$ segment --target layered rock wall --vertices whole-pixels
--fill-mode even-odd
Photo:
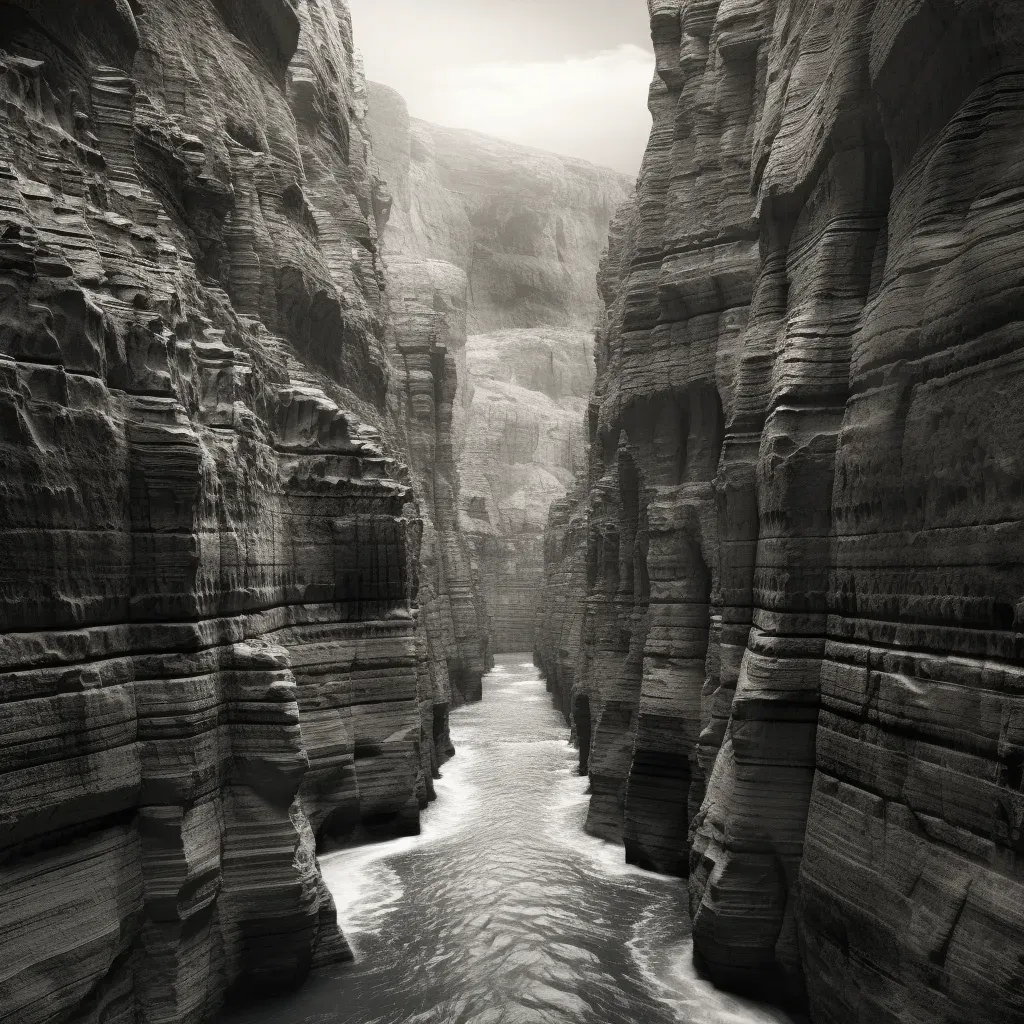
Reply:
[[[543,581],[543,529],[548,506],[571,485],[586,453],[580,418],[593,377],[591,333],[602,304],[593,280],[612,216],[628,192],[629,182],[616,172],[465,131],[444,128],[411,118],[404,99],[390,87],[369,83],[369,127],[393,201],[384,247],[394,301],[405,311],[419,308],[419,323],[426,324],[431,310],[445,325],[447,351],[457,367],[459,386],[454,413],[454,441],[462,493],[456,495],[462,530],[472,548],[472,577],[478,581],[493,651],[527,651],[533,648],[537,592]]]
[[[1020,712],[1022,564],[1018,404],[1011,398],[1020,350],[1020,76],[1024,68],[1024,23],[1011,3],[778,0],[650,0],[659,71],[650,96],[654,126],[633,209],[624,213],[602,276],[609,320],[599,339],[588,480],[576,503],[557,507],[549,524],[547,604],[538,657],[574,722],[593,784],[589,828],[624,839],[631,860],[690,876],[695,956],[717,982],[808,1005],[814,1021],[1007,1021],[1024,1015],[1022,871],[1019,861],[1022,741],[1015,724]]]
[[[563,496],[586,466],[586,446],[583,420],[593,376],[593,333],[548,327],[471,335],[467,348],[467,380],[473,394],[463,411],[459,465],[462,485],[463,532],[470,541],[481,570],[481,590],[491,618],[491,643],[497,652],[528,652],[534,650],[537,598],[544,581],[544,533],[549,507]]]
[[[414,830],[438,763],[448,754],[447,711],[455,689],[477,690],[486,648],[457,612],[467,602],[451,499],[422,485],[431,437],[445,438],[455,386],[450,374],[398,356],[402,325],[390,319],[378,244],[389,197],[374,177],[363,117],[365,98],[344,0],[204,0],[184,6],[165,0],[71,3],[0,3],[0,625],[3,943],[0,1018],[12,1021],[199,1021],[210,1017],[233,987],[249,992],[296,983],[312,965],[348,955],[315,859],[316,843],[325,836]]]
[[[458,392],[458,365],[465,341],[465,276],[447,263],[394,255],[388,261],[392,340],[395,362],[404,385],[398,402],[399,416],[406,424],[412,474],[432,514],[426,522],[421,570],[421,598],[427,623],[428,665],[444,665],[456,704],[481,699],[481,678],[491,665],[489,628],[482,593],[472,565],[469,540],[459,528],[458,504],[459,484],[453,437],[454,410]]]

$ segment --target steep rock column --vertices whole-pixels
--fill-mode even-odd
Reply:
[[[586,524],[582,500],[581,487],[578,483],[573,492],[552,505],[545,531],[545,580],[535,625],[536,646],[534,659],[557,705],[572,726],[574,739],[580,745],[580,774],[588,773],[592,726],[590,697],[576,687],[576,667],[580,656],[587,574],[586,559]],[[578,704],[586,709],[586,749],[579,738],[581,730],[575,709]]]
[[[818,161],[809,134],[790,150],[786,131],[806,131],[805,125],[772,124],[770,102],[761,125],[761,146],[769,132],[775,133],[761,182],[763,231],[778,248],[770,265],[783,275],[786,306],[778,331],[757,472],[758,539],[753,587],[753,624],[742,661],[730,721],[709,793],[696,823],[693,857],[702,866],[692,889],[695,951],[713,975],[729,984],[802,998],[795,896],[813,771],[821,662],[824,646],[831,497],[836,441],[847,397],[851,337],[868,293],[875,244],[887,210],[891,180],[888,154],[871,98],[858,71],[865,43],[866,6],[852,4],[831,23],[803,24],[799,45],[804,57],[785,54],[802,80],[803,61],[820,60],[812,40],[828,46],[835,77],[816,99],[831,149]],[[760,893],[756,913],[748,897],[754,888]]]
[[[718,521],[716,480],[726,415],[732,416],[735,363],[758,265],[755,219],[746,193],[759,85],[757,58],[763,26],[757,9],[727,12],[726,28],[716,27],[716,5],[660,3],[652,7],[652,28],[659,63],[650,99],[654,125],[629,225],[615,241],[617,286],[607,291],[608,327],[599,349],[596,430],[605,445],[619,431],[628,439],[646,525],[637,577],[642,579],[634,635],[644,637],[630,703],[615,738],[598,723],[590,764],[599,763],[605,742],[624,750],[620,809],[628,859],[683,876],[689,871],[688,828],[703,795],[704,769],[696,751],[718,683],[722,613],[720,534],[728,535],[731,523]],[[599,676],[590,674],[585,647],[577,677],[603,689]]]
[[[552,504],[545,533],[545,586],[537,618],[535,660],[568,720],[576,743],[584,733],[589,737],[585,753],[581,746],[580,773],[589,774],[595,752],[601,764],[611,768],[614,774],[599,773],[598,786],[606,790],[601,801],[607,805],[600,814],[588,815],[587,828],[610,838],[620,838],[624,791],[623,737],[634,727],[631,711],[624,716],[614,712],[604,719],[604,731],[598,740],[597,733],[605,707],[605,695],[590,668],[595,622],[590,596],[599,576],[599,546],[595,541],[591,519],[591,495],[599,496],[596,486],[603,473],[603,441],[600,436],[601,390],[612,352],[617,344],[617,324],[622,312],[628,259],[640,224],[636,203],[631,199],[623,203],[611,225],[608,250],[602,256],[597,282],[605,308],[596,334],[595,355],[597,378],[586,418],[588,453],[586,478],[580,477],[564,501]],[[610,761],[601,749],[609,743],[619,754],[612,753]]]
[[[704,771],[696,752],[710,692],[717,686],[721,627],[721,597],[720,532],[727,537],[731,523],[717,521],[716,485],[726,412],[731,414],[733,365],[758,265],[753,212],[746,191],[760,80],[757,61],[764,28],[757,5],[658,3],[651,8],[660,84],[672,114],[666,139],[655,129],[639,192],[664,209],[659,224],[644,231],[630,281],[635,299],[623,331],[645,326],[650,333],[645,345],[642,334],[630,334],[615,379],[632,433],[642,436],[649,473],[658,488],[649,562],[652,590],[651,628],[646,647],[643,694],[627,806],[627,830],[645,863],[683,875],[689,871],[688,828],[703,794]],[[653,155],[661,152],[667,165],[657,173]]]
[[[458,704],[481,699],[481,678],[490,666],[487,625],[457,512],[459,484],[452,443],[453,405],[458,387],[454,349],[465,345],[466,277],[457,267],[439,260],[422,260],[397,253],[388,256],[395,353],[402,389],[399,398],[399,418],[403,420],[411,456],[411,465],[430,513],[424,540],[426,552],[421,581],[425,595],[423,616],[430,650],[437,656],[437,714],[446,717],[448,701]]]

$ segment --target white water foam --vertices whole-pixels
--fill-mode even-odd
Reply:
[[[792,1024],[792,1019],[785,1013],[721,991],[709,981],[699,976],[693,964],[693,942],[691,937],[672,936],[665,933],[676,930],[671,923],[666,924],[656,907],[644,914],[634,926],[632,939],[627,944],[635,963],[657,997],[672,1009],[680,1021],[689,1024]]]
[[[400,905],[404,892],[399,876],[385,861],[448,840],[457,834],[470,817],[478,799],[475,788],[466,781],[467,770],[478,754],[473,747],[460,745],[457,757],[446,765],[442,777],[434,781],[438,799],[421,814],[421,834],[327,853],[320,858],[322,875],[334,899],[342,932],[349,937],[362,933],[379,934],[388,917]]]
[[[564,774],[558,781],[555,795],[545,813],[550,836],[559,844],[567,847],[585,858],[596,873],[608,877],[639,876],[668,887],[677,885],[678,881],[627,863],[623,846],[585,833],[584,826],[589,806],[589,778],[578,775],[575,766],[577,759],[576,752],[567,747],[567,764]]]

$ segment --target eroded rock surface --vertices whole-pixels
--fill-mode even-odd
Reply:
[[[0,696],[3,701],[0,1017],[12,1021],[200,1021],[212,1015],[232,987],[251,992],[296,983],[311,966],[349,955],[316,862],[316,841],[364,827],[372,833],[414,830],[438,763],[448,755],[447,711],[456,691],[477,690],[486,655],[483,638],[456,613],[473,599],[457,569],[460,545],[450,497],[423,487],[428,434],[444,439],[455,382],[440,373],[422,402],[422,353],[403,351],[402,324],[390,318],[378,245],[389,197],[374,175],[364,120],[365,97],[344,0],[225,0],[64,3],[0,3],[0,466]]]
[[[695,955],[718,983],[807,1004],[815,1021],[1014,1021],[1024,1016],[1024,872],[1020,866],[1022,602],[1020,420],[1015,399],[1021,310],[1020,201],[1024,22],[1012,3],[777,0],[650,0],[659,71],[650,98],[655,122],[633,209],[623,215],[603,277],[609,324],[599,337],[588,480],[574,501],[556,506],[549,529],[547,601],[538,657],[574,723],[593,784],[589,828],[623,838],[632,860],[690,876]]]
[[[481,589],[491,621],[491,644],[497,652],[531,651],[534,646],[538,597],[544,582],[544,534],[549,508],[574,484],[577,473],[586,471],[586,446],[583,421],[593,376],[593,333],[544,327],[470,336],[467,348],[467,383],[472,392],[462,411],[459,463],[462,488],[462,532],[471,545],[479,568]]]
[[[630,181],[614,171],[465,131],[443,128],[410,117],[404,98],[386,86],[369,83],[369,123],[382,174],[389,182],[392,204],[384,248],[392,295],[402,317],[418,309],[417,329],[423,331],[430,322],[443,323],[444,346],[457,368],[458,388],[454,412],[454,445],[462,491],[456,496],[462,528],[472,550],[471,577],[478,582],[494,651],[532,650],[538,593],[543,581],[543,535],[548,506],[566,492],[586,457],[581,415],[593,379],[592,330],[602,306],[594,279],[612,216],[629,191]]]

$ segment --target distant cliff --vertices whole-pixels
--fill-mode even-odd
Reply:
[[[562,496],[582,463],[583,437],[580,414],[592,379],[592,329],[602,309],[594,278],[611,219],[632,185],[619,173],[470,132],[443,128],[410,118],[405,101],[391,88],[370,83],[368,124],[382,176],[388,183],[392,204],[384,248],[395,302],[432,304],[457,326],[447,343],[458,368],[459,390],[455,411],[455,445],[462,488],[459,503],[463,531],[469,540],[496,651],[532,649],[537,590],[541,585],[544,517],[551,501]]]
[[[598,338],[587,479],[553,510],[546,542],[548,582],[537,655],[560,702],[570,711],[592,788],[588,828],[624,840],[631,861],[690,877],[695,957],[718,983],[808,1006],[816,1024],[889,1021],[955,1024],[1024,1020],[1024,874],[1021,869],[1024,556],[1020,316],[1024,105],[1024,25],[1017,4],[844,0],[649,0],[659,69],[649,100],[655,124],[633,205],[619,218],[601,280],[608,316]]]
[[[9,1021],[198,1022],[214,1014],[230,989],[258,992],[299,982],[311,966],[349,955],[316,861],[317,841],[363,828],[374,834],[415,831],[438,764],[449,755],[448,706],[477,694],[487,656],[454,509],[450,431],[454,370],[432,347],[409,343],[407,322],[391,316],[379,246],[389,198],[374,174],[364,121],[365,95],[344,0],[223,0],[67,3],[0,2],[0,571],[0,880],[5,954],[0,969],[0,1017]]]
[[[564,496],[586,464],[586,444],[583,420],[593,373],[593,333],[546,327],[472,336],[468,344],[467,379],[473,393],[463,412],[459,466],[462,484],[462,531],[472,544],[481,572],[481,587],[491,618],[491,643],[496,652],[532,651],[534,645],[538,595],[544,580],[544,532],[550,504]]]

